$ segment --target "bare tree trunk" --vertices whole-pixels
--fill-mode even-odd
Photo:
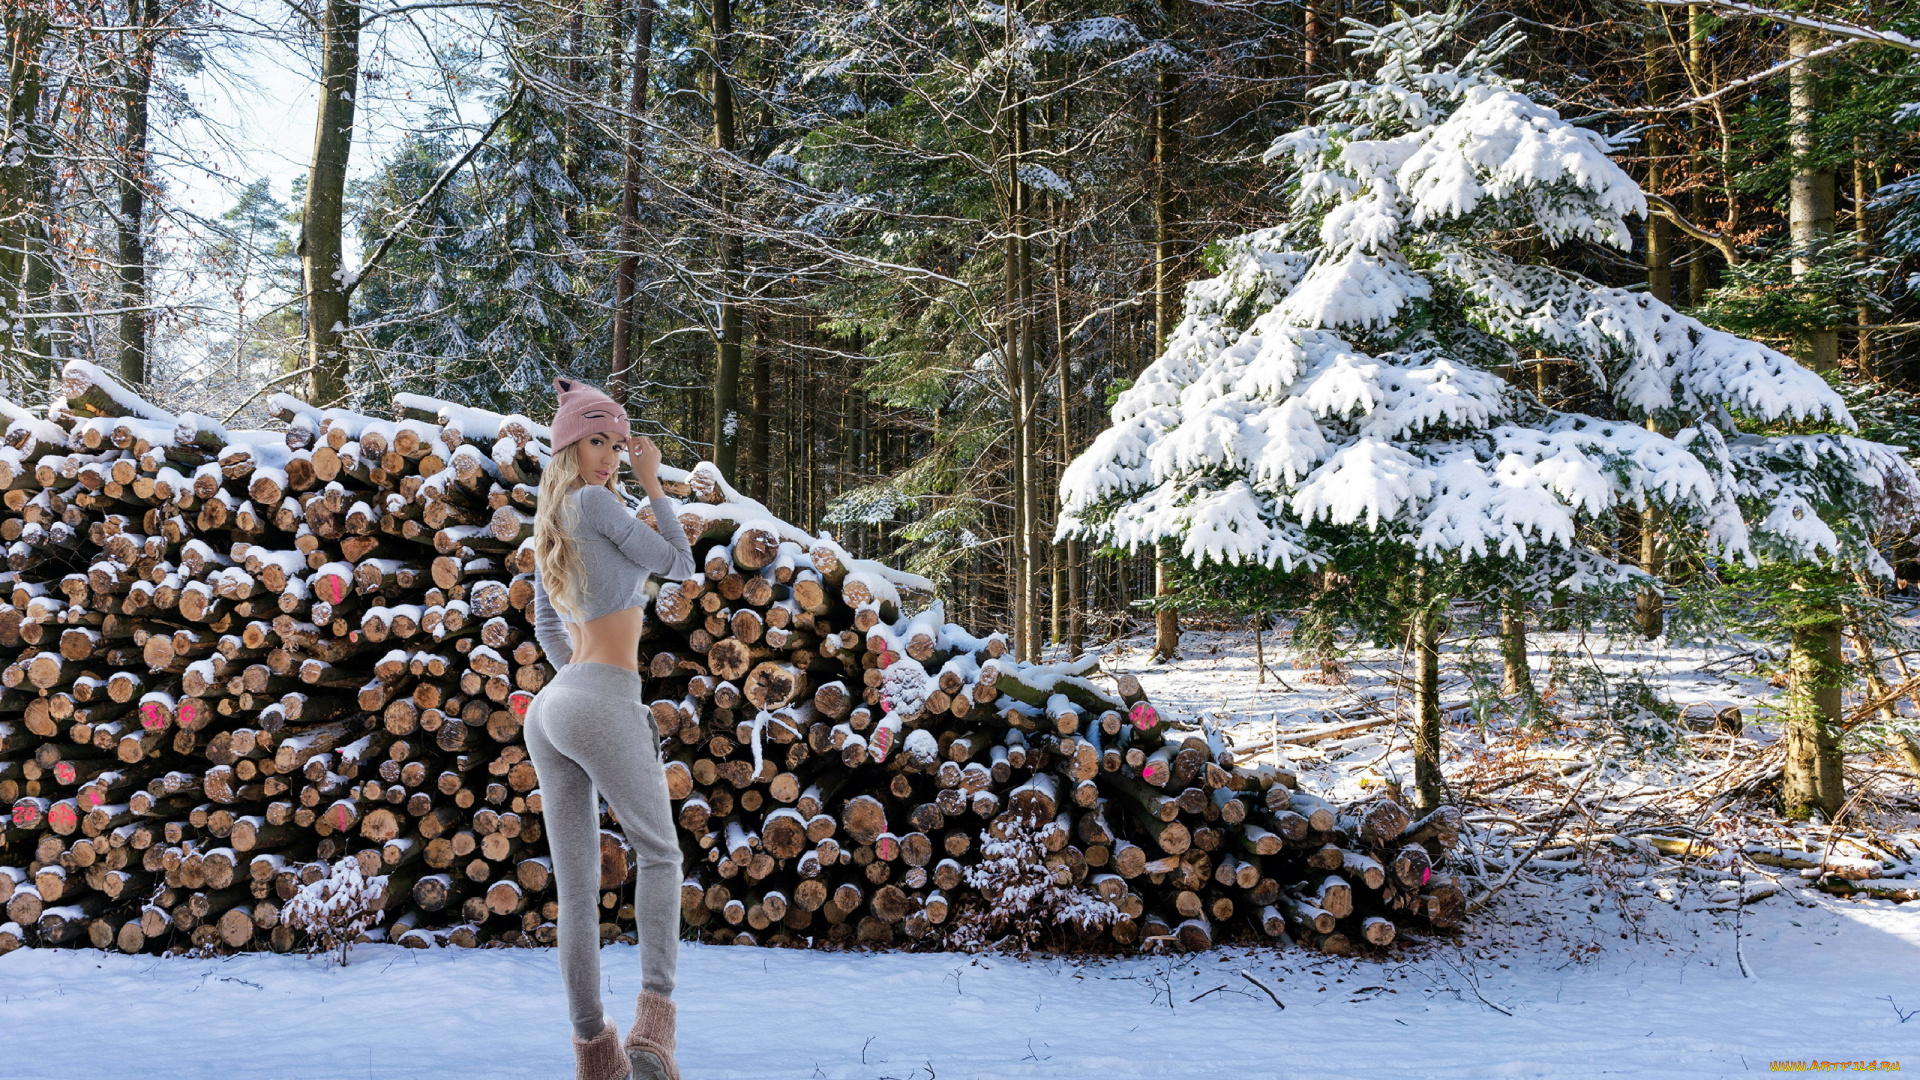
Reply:
[[[123,310],[119,317],[118,366],[120,379],[132,388],[145,387],[147,375],[148,334],[151,318],[146,308],[147,284],[144,224],[146,186],[148,182],[148,112],[155,44],[153,27],[160,19],[158,0],[145,0],[135,16],[134,46],[129,56],[124,78],[124,125],[116,228],[119,252],[120,303]]]
[[[1841,615],[1838,610],[1802,612],[1795,622],[1789,659],[1789,692],[1782,802],[1788,816],[1803,818],[1817,810],[1831,820],[1845,799],[1839,737],[1845,664],[1841,649]],[[1805,61],[1790,69],[1789,102],[1791,168],[1789,194],[1789,227],[1794,250],[1792,269],[1797,278],[1810,270],[1810,257],[1832,240],[1834,231],[1834,177],[1831,170],[1817,169],[1810,159],[1816,148],[1813,123],[1825,104],[1819,91],[1817,61]],[[1796,332],[1796,358],[1815,371],[1826,372],[1838,366],[1838,330],[1817,328]],[[1818,34],[1797,28],[1790,31],[1790,55],[1803,58],[1824,43]]]
[[[1868,181],[1867,148],[1863,136],[1856,135],[1853,140],[1855,158],[1852,167],[1855,258],[1863,264],[1872,257],[1874,242],[1870,206],[1872,188]],[[1862,329],[1857,332],[1856,359],[1859,373],[1866,378],[1873,378],[1875,366],[1871,331]],[[1873,312],[1863,303],[1856,308],[1856,322],[1863,327],[1873,323]]]
[[[1071,461],[1074,453],[1073,416],[1073,397],[1077,390],[1073,378],[1071,344],[1067,327],[1069,314],[1067,291],[1071,284],[1067,260],[1070,250],[1067,235],[1066,210],[1057,197],[1054,201],[1056,233],[1054,256],[1054,310],[1056,361],[1058,367],[1059,455],[1062,471]],[[1062,560],[1065,570],[1066,640],[1069,657],[1078,659],[1083,650],[1085,625],[1079,545],[1076,539],[1068,539],[1062,543]],[[1055,637],[1061,634],[1056,616]],[[1060,582],[1056,581],[1056,595],[1060,590]]]
[[[1650,214],[1646,219],[1644,256],[1649,294],[1663,303],[1672,304],[1673,227],[1666,218]],[[1665,9],[1654,4],[1651,8],[1652,25],[1647,31],[1645,59],[1648,103],[1658,106],[1669,94]],[[1667,187],[1666,159],[1672,151],[1666,120],[1656,120],[1647,133],[1645,145],[1647,154],[1646,191],[1664,195]]]
[[[1855,631],[1850,635],[1858,664],[1866,678],[1868,695],[1876,704],[1876,710],[1883,722],[1896,723],[1899,719],[1893,692],[1886,681],[1873,645],[1867,634],[1856,627]]]
[[[59,302],[54,295],[55,267],[53,260],[53,239],[45,219],[30,223],[24,237],[31,245],[26,254],[25,276],[21,306],[24,311],[44,297],[50,310]],[[63,365],[66,351],[57,344],[59,325],[51,320],[29,319],[21,323],[21,346],[25,356],[32,358],[34,371],[49,375]],[[35,189],[47,192],[44,170],[36,170]],[[63,299],[70,304],[70,292]]]
[[[769,418],[772,398],[771,383],[772,362],[770,351],[763,342],[754,359],[752,438],[751,452],[754,464],[751,473],[752,490],[756,499],[764,503],[768,501],[770,488],[770,459]]]
[[[568,199],[562,209],[563,228],[567,237],[577,240],[580,235],[580,208],[590,197],[585,193],[584,168],[587,152],[582,110],[576,106],[568,115],[563,154],[563,169],[570,185],[576,193]],[[585,0],[570,0],[571,8],[568,23],[567,54],[567,78],[578,101],[583,103],[588,100],[585,90]]]
[[[1022,543],[1026,565],[1026,635],[1033,659],[1039,660],[1043,646],[1040,598],[1045,570],[1041,556],[1039,536],[1040,527],[1039,476],[1041,446],[1038,437],[1036,408],[1037,374],[1031,189],[1016,177],[1016,227],[1019,239],[1020,373],[1018,407],[1021,453],[1019,466],[1023,507]],[[1030,149],[1028,104],[1022,93],[1015,112],[1016,161],[1023,163]]]
[[[738,211],[730,165],[720,165],[720,220],[719,330],[714,381],[713,436],[714,462],[729,480],[735,479],[739,430],[738,393],[742,327],[738,292],[742,283],[743,247],[737,224],[730,219]],[[714,0],[712,7],[712,102],[716,145],[723,157],[731,157],[736,150],[735,105],[732,93],[732,0]]]
[[[1708,35],[1703,6],[1695,4],[1688,8],[1688,67],[1691,75],[1689,92],[1696,96],[1711,92],[1711,74],[1706,55]],[[1706,137],[1704,130],[1708,125],[1710,113],[1707,106],[1695,107],[1691,116],[1697,165],[1689,206],[1690,217],[1695,224],[1705,225],[1709,222],[1704,169]],[[1711,245],[1700,243],[1689,269],[1689,303],[1696,306],[1704,303],[1712,282],[1712,261],[1714,250]]]
[[[349,156],[351,152],[359,60],[360,8],[356,0],[325,0],[322,10],[321,91],[299,245],[306,296],[310,403],[321,406],[337,406],[346,399],[349,359],[346,346],[350,289],[343,257],[343,206]]]
[[[1321,55],[1321,43],[1322,28],[1321,7],[1324,0],[1302,0],[1302,34],[1303,38],[1301,57],[1302,71],[1301,92],[1298,98],[1302,103],[1303,116],[1311,118],[1311,103],[1304,91],[1316,84]]]
[[[1502,591],[1500,609],[1500,648],[1503,664],[1502,693],[1509,697],[1519,695],[1531,701],[1536,695],[1530,671],[1526,633],[1526,609],[1520,598],[1510,589]]]
[[[1645,262],[1649,295],[1670,306],[1674,301],[1672,265],[1674,252],[1672,224],[1662,216],[1650,215],[1646,220]],[[1649,101],[1657,105],[1665,100],[1669,91],[1667,19],[1665,9],[1656,5],[1649,7],[1653,23],[1648,32],[1645,60]],[[1662,514],[1650,505],[1639,513],[1639,567],[1653,577],[1660,577],[1664,569],[1664,547],[1661,541]],[[1674,151],[1666,122],[1657,122],[1648,133],[1646,144],[1648,156],[1647,191],[1663,195],[1668,185],[1666,158]],[[1664,598],[1657,588],[1641,588],[1635,596],[1634,619],[1644,637],[1657,639],[1664,631]],[[1658,430],[1654,420],[1648,420],[1648,428]]]
[[[1032,451],[1026,440],[1031,428],[1025,423],[1026,341],[1024,298],[1027,292],[1023,279],[1022,208],[1020,102],[1014,69],[1007,67],[995,124],[1007,161],[1005,208],[1003,363],[1012,430],[1013,536],[1009,601],[1015,634],[1015,654],[1022,659],[1033,659],[1037,653],[1030,635],[1033,605],[1028,486],[1029,475],[1025,466]],[[1004,37],[1009,54],[1017,47],[1020,2],[1012,0],[1004,8]]]
[[[1410,638],[1413,655],[1415,790],[1415,809],[1423,814],[1439,806],[1445,797],[1440,764],[1441,715],[1439,700],[1439,672],[1438,645],[1440,634],[1440,602],[1431,594],[1425,565],[1416,566],[1415,608],[1411,616]]]
[[[1178,102],[1178,74],[1162,66],[1158,76],[1153,118],[1154,148],[1154,193],[1155,265],[1154,269],[1155,333],[1153,353],[1158,356],[1177,320],[1175,223],[1177,215],[1177,190],[1171,174],[1179,153]],[[1177,611],[1168,606],[1156,612],[1153,660],[1169,661],[1178,654],[1180,629]],[[1162,543],[1156,547],[1155,596],[1165,597],[1171,594],[1167,544]],[[1163,0],[1162,11],[1170,39],[1177,33],[1181,0]]]
[[[1790,236],[1794,251],[1792,270],[1796,279],[1810,270],[1810,259],[1833,240],[1835,225],[1834,173],[1830,168],[1817,168],[1811,159],[1817,148],[1813,124],[1825,105],[1819,82],[1824,64],[1820,61],[1803,61],[1789,70],[1791,172],[1789,191]],[[1796,331],[1796,358],[1817,372],[1831,371],[1838,363],[1838,331],[1833,328],[1815,328]],[[1803,58],[1826,43],[1817,32],[1796,27],[1789,32],[1789,49],[1791,57]]]
[[[1167,662],[1179,657],[1178,649],[1181,630],[1177,611],[1169,606],[1156,610],[1154,647],[1151,659],[1156,662]],[[1157,599],[1173,595],[1172,580],[1174,569],[1171,559],[1171,546],[1163,541],[1155,545],[1154,574],[1154,594]]]
[[[51,374],[25,332],[16,344],[15,328],[28,329],[32,321],[15,319],[26,299],[27,255],[35,214],[33,206],[35,126],[42,93],[44,72],[39,55],[49,23],[49,7],[35,3],[17,7],[7,29],[7,104],[4,133],[0,137],[0,319],[7,327],[0,331],[0,354],[6,357],[4,376],[25,376],[40,384]]]
[[[626,129],[623,183],[619,219],[621,256],[616,267],[611,368],[607,393],[624,404],[628,399],[633,364],[636,278],[638,265],[638,199],[645,126],[642,119],[646,110],[653,20],[653,0],[635,0],[634,52]]]
[[[1781,798],[1787,817],[1804,821],[1817,811],[1831,823],[1845,801],[1839,726],[1846,667],[1841,645],[1841,622],[1837,620],[1794,626],[1789,659],[1789,693],[1785,735],[1786,755]]]

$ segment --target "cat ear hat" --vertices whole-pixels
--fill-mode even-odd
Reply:
[[[555,452],[591,434],[608,433],[620,444],[624,444],[631,438],[631,424],[623,408],[612,398],[600,390],[574,380],[562,377],[553,380],[559,401],[558,409],[551,425],[551,449]]]

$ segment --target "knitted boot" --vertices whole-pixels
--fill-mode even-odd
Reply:
[[[619,1033],[611,1017],[603,1017],[604,1025],[602,1031],[590,1039],[583,1040],[576,1033],[572,1038],[576,1059],[576,1080],[626,1080],[630,1075],[629,1064],[619,1046]]]
[[[649,991],[642,991],[637,1002],[635,1022],[624,1042],[634,1080],[681,1080],[674,1054],[675,1040],[676,1006],[671,998]]]

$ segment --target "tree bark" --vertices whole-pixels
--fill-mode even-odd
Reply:
[[[1304,0],[1301,7],[1302,14],[1301,91],[1298,95],[1302,110],[1303,119],[1311,121],[1311,101],[1304,91],[1315,85],[1320,56],[1322,27],[1321,6],[1323,0]]]
[[[1657,579],[1664,575],[1665,546],[1661,532],[1664,522],[1664,516],[1658,507],[1649,505],[1639,513],[1639,562],[1641,570]],[[1642,635],[1647,638],[1659,638],[1664,632],[1664,596],[1658,588],[1647,587],[1639,589],[1635,596],[1634,615],[1635,621]],[[1654,421],[1648,421],[1648,429],[1660,430]]]
[[[621,256],[616,267],[611,368],[607,391],[617,401],[625,403],[630,393],[635,340],[636,280],[638,265],[638,199],[645,126],[642,119],[646,109],[653,19],[653,0],[635,0],[634,52],[628,101],[622,194],[619,215]]]
[[[8,27],[7,107],[4,132],[0,139],[0,322],[0,353],[6,354],[6,375],[21,374],[40,380],[47,374],[46,366],[34,353],[26,334],[16,346],[13,322],[23,306],[29,239],[32,232],[34,175],[32,150],[44,76],[39,54],[48,26],[48,7],[29,3],[18,8]]]
[[[1067,261],[1070,249],[1067,237],[1066,209],[1057,197],[1054,201],[1056,236],[1054,251],[1054,310],[1056,362],[1058,366],[1059,459],[1062,470],[1071,462],[1074,451],[1073,428],[1073,398],[1077,388],[1073,380],[1071,346],[1067,326],[1070,311],[1066,294],[1071,282]],[[1085,626],[1079,546],[1077,540],[1067,539],[1061,546],[1061,560],[1064,566],[1065,637],[1069,658],[1077,659],[1083,651]],[[1061,636],[1060,620],[1056,616],[1055,637]],[[1061,583],[1056,580],[1056,596],[1061,592]]]
[[[1178,612],[1168,606],[1155,611],[1155,635],[1152,661],[1167,662],[1177,658],[1180,634]],[[1156,598],[1171,596],[1173,591],[1171,583],[1173,567],[1170,557],[1170,546],[1164,541],[1156,545],[1154,565],[1154,594]]]
[[[1410,637],[1413,655],[1415,789],[1413,799],[1417,812],[1424,814],[1438,807],[1445,798],[1440,763],[1441,715],[1439,703],[1439,601],[1431,594],[1426,567],[1415,568],[1415,606],[1411,616]]]
[[[1831,821],[1845,798],[1839,744],[1844,659],[1841,650],[1841,616],[1839,610],[1801,612],[1793,630],[1789,667],[1789,694],[1782,801],[1786,814],[1803,819],[1817,810]],[[1818,169],[1810,159],[1816,148],[1813,126],[1825,104],[1816,81],[1821,73],[1814,60],[1791,68],[1789,89],[1790,149],[1789,226],[1794,251],[1792,270],[1797,279],[1810,269],[1811,257],[1834,238],[1834,176],[1830,169]],[[1819,373],[1838,367],[1838,332],[1832,328],[1796,331],[1796,359]],[[1818,33],[1795,28],[1789,36],[1789,54],[1802,58],[1824,44]]]
[[[150,313],[146,311],[147,283],[144,221],[146,188],[149,181],[148,160],[149,99],[155,50],[154,26],[160,19],[158,0],[145,0],[134,19],[137,28],[124,79],[124,125],[116,228],[118,244],[121,313],[118,322],[118,368],[121,379],[131,387],[142,388],[146,382]]]
[[[347,395],[349,295],[348,269],[343,262],[343,206],[349,156],[351,152],[359,60],[360,8],[356,0],[326,0],[322,12],[321,94],[317,112],[314,147],[304,205],[299,250],[306,293],[310,403],[325,407],[341,405]]]
[[[1649,294],[1663,303],[1672,304],[1673,228],[1671,222],[1659,215],[1648,215],[1645,226],[1646,244],[1644,254]],[[1648,103],[1657,108],[1669,94],[1666,20],[1664,8],[1653,6],[1650,10],[1652,24],[1648,29],[1645,62]],[[1648,131],[1645,144],[1647,154],[1646,191],[1665,196],[1667,185],[1666,159],[1673,149],[1669,139],[1667,119],[1655,121]]]
[[[1690,123],[1693,135],[1692,148],[1695,154],[1695,168],[1689,202],[1689,214],[1694,223],[1706,226],[1709,220],[1705,181],[1707,134],[1710,113],[1707,106],[1698,106],[1691,112]],[[1711,74],[1706,53],[1708,38],[1704,9],[1700,4],[1688,7],[1688,64],[1690,93],[1696,96],[1711,92]],[[1696,306],[1705,303],[1706,294],[1712,285],[1712,260],[1715,250],[1711,245],[1699,243],[1689,267],[1689,304]]]
[[[1015,655],[1028,661],[1036,655],[1030,635],[1033,606],[1028,485],[1029,476],[1025,466],[1032,451],[1026,440],[1030,430],[1023,415],[1026,401],[1025,296],[1022,232],[1023,186],[1021,178],[1020,98],[1012,66],[1006,68],[996,124],[1007,163],[1005,206],[1004,283],[1004,310],[1002,331],[1003,367],[1013,439],[1013,552],[1009,598],[1015,634]],[[1004,7],[1004,42],[1010,54],[1017,47],[1020,4],[1014,0]]]
[[[1830,823],[1837,816],[1845,800],[1840,741],[1842,689],[1847,675],[1841,641],[1841,622],[1837,619],[1794,626],[1789,659],[1789,695],[1786,722],[1786,756],[1781,796],[1784,811],[1789,818],[1805,820],[1816,810]]]
[[[739,434],[738,391],[742,330],[738,291],[742,282],[743,242],[732,216],[737,212],[730,164],[720,165],[720,257],[718,331],[713,398],[713,462],[730,481],[735,479]],[[723,158],[730,158],[736,151],[736,116],[731,83],[732,0],[714,0],[712,34],[712,101],[715,143]]]
[[[1852,206],[1854,218],[1855,259],[1864,265],[1873,255],[1874,239],[1870,206],[1873,186],[1868,181],[1869,166],[1865,138],[1856,134],[1853,141],[1855,156],[1852,166]],[[1871,331],[1863,329],[1857,332],[1856,360],[1859,373],[1864,377],[1872,378],[1875,366]],[[1856,308],[1856,321],[1863,327],[1874,322],[1872,310],[1863,304]]]
[[[1797,279],[1809,271],[1812,258],[1833,239],[1835,223],[1834,172],[1829,168],[1820,168],[1811,159],[1816,150],[1814,123],[1826,105],[1818,83],[1824,68],[1823,61],[1803,61],[1790,69],[1789,80],[1791,170],[1789,192],[1790,236],[1794,251],[1791,270]],[[1838,365],[1838,331],[1830,328],[1796,330],[1796,360],[1818,372],[1830,371]],[[1817,32],[1794,27],[1789,36],[1789,55],[1801,59],[1825,44]]]
[[[1023,507],[1022,541],[1027,570],[1025,617],[1027,641],[1034,661],[1040,657],[1043,644],[1040,599],[1045,569],[1041,555],[1040,532],[1039,474],[1041,447],[1037,429],[1037,362],[1031,189],[1016,176],[1016,227],[1019,239],[1020,374],[1017,422],[1021,432],[1020,472]],[[1016,162],[1023,162],[1030,150],[1029,107],[1022,93],[1015,112]]]
[[[770,454],[769,423],[772,393],[771,384],[772,363],[770,346],[764,343],[755,351],[754,364],[752,434],[751,454],[753,462],[750,478],[755,499],[763,503],[768,502],[770,487]]]
[[[1520,695],[1531,701],[1535,695],[1529,664],[1526,631],[1526,609],[1520,598],[1511,590],[1502,590],[1500,606],[1500,650],[1503,664],[1502,693],[1509,697]]]
[[[72,302],[71,291],[55,294],[56,268],[54,262],[53,237],[45,219],[30,223],[24,237],[30,245],[27,251],[21,309],[28,310],[38,301],[45,300],[49,310],[69,307]],[[38,379],[60,369],[70,351],[61,347],[62,340],[71,340],[71,331],[61,332],[61,324],[52,320],[28,319],[21,326],[21,347]],[[34,188],[43,198],[48,195],[46,170],[36,170]]]
[[[1155,321],[1154,356],[1160,353],[1177,320],[1175,227],[1177,214],[1177,192],[1172,173],[1179,153],[1178,104],[1179,87],[1177,73],[1163,66],[1158,73],[1153,119],[1154,149],[1154,283]],[[1178,613],[1170,607],[1156,611],[1153,660],[1167,662],[1178,654],[1180,630]],[[1155,596],[1170,596],[1171,567],[1167,563],[1167,546],[1163,543],[1156,547]],[[1162,9],[1169,39],[1178,33],[1181,0],[1163,0]]]
[[[1668,305],[1673,304],[1673,228],[1670,221],[1655,214],[1647,217],[1645,261],[1649,295]],[[1667,58],[1667,23],[1665,9],[1654,5],[1645,61],[1649,102],[1658,106],[1669,95],[1669,81]],[[1649,506],[1639,513],[1640,569],[1657,578],[1663,573],[1664,553],[1660,538],[1661,516],[1657,508]],[[1666,160],[1673,150],[1666,122],[1657,122],[1648,133],[1646,144],[1648,156],[1647,191],[1664,195],[1668,184]],[[1664,600],[1658,589],[1642,588],[1635,596],[1634,618],[1643,636],[1656,639],[1664,632]],[[1658,430],[1655,421],[1648,419],[1648,429]]]
[[[568,198],[562,209],[563,228],[568,238],[576,240],[580,237],[580,209],[592,197],[585,192],[586,183],[584,169],[588,152],[585,123],[577,108],[567,116],[563,157],[563,168],[568,181],[576,194]],[[580,102],[589,101],[585,86],[585,62],[586,40],[584,0],[570,0],[571,8],[568,23],[567,52],[567,79]]]

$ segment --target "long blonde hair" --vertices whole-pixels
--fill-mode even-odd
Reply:
[[[568,621],[581,622],[580,590],[583,583],[584,569],[575,538],[579,514],[570,493],[581,476],[577,440],[554,453],[541,474],[534,526],[534,548],[537,571],[556,611]],[[619,496],[617,479],[610,477],[605,486]]]

